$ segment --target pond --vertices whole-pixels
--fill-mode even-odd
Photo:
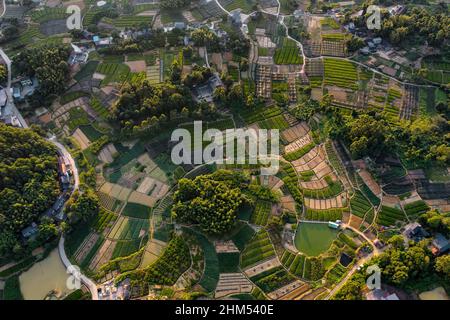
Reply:
[[[66,281],[70,275],[66,273],[66,269],[59,257],[58,249],[54,249],[45,259],[35,264],[28,270],[20,275],[19,279],[21,292],[25,300],[43,300],[51,291],[55,290],[59,296],[63,296],[71,291],[66,286]]]
[[[294,242],[297,249],[301,252],[309,256],[317,256],[324,252],[329,248],[331,244],[338,234],[338,230],[333,229],[329,227],[326,223],[299,223],[295,236]]]

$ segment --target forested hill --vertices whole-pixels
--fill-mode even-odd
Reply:
[[[59,186],[57,178],[58,173],[57,168],[58,164],[55,147],[30,129],[21,129],[10,127],[0,123],[0,257],[13,251],[19,253],[22,249],[19,239],[20,231],[38,218],[41,213],[51,206],[59,193]]]

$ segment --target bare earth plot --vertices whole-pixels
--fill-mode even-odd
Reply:
[[[248,268],[243,272],[250,278],[263,272],[278,266],[280,265],[280,263],[277,257],[265,261],[255,266]]]
[[[72,136],[75,139],[81,150],[86,150],[84,149],[88,148],[91,142],[90,141],[84,133],[78,127],[74,132]]]
[[[220,298],[232,294],[245,293],[249,293],[252,291],[253,287],[252,283],[241,273],[222,273],[219,277],[219,281],[216,288],[215,294],[215,298]]]

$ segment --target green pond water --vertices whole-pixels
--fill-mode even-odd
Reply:
[[[327,250],[337,235],[338,231],[327,226],[327,224],[311,223],[299,223],[295,236],[294,242],[297,249],[301,252],[309,256],[315,256],[319,255]]]

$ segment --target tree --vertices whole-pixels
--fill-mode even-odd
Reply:
[[[1,64],[0,67],[0,83],[3,83],[7,81],[8,72],[7,69],[6,65]]]
[[[449,280],[450,278],[450,255],[443,255],[438,257],[437,257],[435,261],[435,270],[440,273],[444,274]]]
[[[0,256],[10,253],[18,242],[21,230],[37,220],[39,216],[51,206],[60,192],[58,182],[56,148],[31,129],[23,129],[10,127],[0,123],[0,210],[1,214],[0,221]]]
[[[174,195],[174,205],[172,211],[173,218],[181,222],[193,223],[198,224],[203,231],[210,234],[220,234],[228,231],[235,223],[238,208],[246,201],[240,189],[241,184],[248,180],[241,174],[223,170],[219,170],[212,174],[199,176],[192,180],[184,178],[179,180],[178,185],[178,189]]]
[[[176,84],[180,83],[181,78],[182,68],[180,65],[180,62],[176,59],[173,60],[170,71],[170,78],[171,82]]]
[[[48,104],[48,96],[55,94],[59,94],[63,92],[68,82],[70,74],[69,66],[67,62],[70,53],[70,49],[68,45],[61,45],[59,46],[47,46],[23,50],[14,58],[14,66],[20,75],[32,76],[36,76],[39,82],[39,88],[37,91],[37,96],[40,97],[40,101],[43,105]]]
[[[41,219],[41,223],[39,225],[38,229],[39,233],[38,234],[38,238],[42,241],[47,241],[52,238],[58,235],[58,229],[56,225],[53,220],[49,217],[45,216]]]
[[[87,221],[92,215],[98,214],[99,210],[99,201],[98,197],[92,189],[86,189],[85,191],[81,192],[77,190],[74,193],[68,201],[66,205],[66,213],[69,219],[72,223],[80,220]]]
[[[404,248],[404,243],[405,241],[402,235],[394,235],[389,239],[387,243],[391,245],[395,248],[397,249],[401,249]]]
[[[352,36],[350,40],[347,41],[347,47],[348,51],[353,52],[354,52],[365,46],[365,43],[363,39],[359,37],[355,36]]]

